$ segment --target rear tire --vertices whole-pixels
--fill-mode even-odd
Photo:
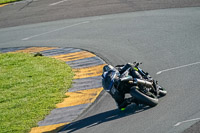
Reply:
[[[131,88],[130,93],[130,94],[139,101],[137,102],[141,102],[140,103],[148,105],[152,107],[156,106],[158,103],[158,99],[155,95],[150,92],[148,92],[148,95],[143,93],[140,91],[139,92],[139,88],[134,86],[134,87]]]

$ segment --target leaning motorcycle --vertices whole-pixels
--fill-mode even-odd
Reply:
[[[125,65],[118,65],[114,67],[110,65],[109,66],[111,67],[105,67],[103,68],[102,81],[103,88],[112,95],[113,94],[117,91],[122,91],[125,93],[129,93],[132,97],[132,98],[136,99],[137,103],[142,104],[144,104],[153,107],[157,105],[158,103],[158,98],[166,95],[168,93],[167,92],[164,88],[157,84],[159,83],[153,79],[148,73],[143,71],[139,66],[142,63],[133,62],[135,63],[129,63]],[[123,84],[123,90],[120,90],[120,84]],[[110,70],[106,70],[104,69],[109,69]]]

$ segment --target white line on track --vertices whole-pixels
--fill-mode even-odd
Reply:
[[[22,39],[24,41],[34,38],[40,36],[51,33],[62,30],[76,26],[83,24],[90,23],[90,21],[85,21],[83,22],[82,22],[74,24],[64,27],[50,31],[39,34],[27,37]]]
[[[200,62],[197,62],[189,64],[176,67],[163,70],[160,71],[156,73],[157,75],[162,73],[165,72],[177,69],[180,69],[181,68],[190,66],[200,64]]]
[[[63,1],[54,2],[56,3],[49,4],[49,6],[53,6],[67,1],[69,0],[61,0]]]
[[[197,118],[193,119],[187,120],[180,122],[177,123],[173,126],[178,126],[184,123],[194,121],[200,120],[200,118]]]

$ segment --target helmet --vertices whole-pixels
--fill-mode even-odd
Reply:
[[[107,65],[103,67],[102,81],[102,85],[103,87],[106,91],[110,91],[111,87],[112,89],[113,84],[115,81],[115,80],[119,75],[119,74],[118,70],[114,68],[114,67],[110,65]]]
[[[103,68],[103,73],[106,72],[108,72],[115,69],[113,66],[109,65],[105,65]]]

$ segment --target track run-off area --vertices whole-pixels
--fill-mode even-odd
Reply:
[[[28,46],[69,47],[84,49],[94,53],[103,59],[108,63],[114,65],[137,61],[143,62],[142,67],[144,70],[149,72],[151,76],[158,80],[161,85],[167,89],[168,93],[165,97],[161,98],[158,105],[154,108],[129,106],[125,111],[121,112],[118,110],[114,101],[106,92],[86,111],[73,122],[64,128],[61,132],[94,133],[100,133],[104,132],[109,133],[160,133],[177,133],[182,132],[198,121],[200,117],[200,89],[199,85],[200,65],[200,14],[200,7],[191,7],[189,8],[179,8],[144,11],[124,13],[72,19],[61,20],[6,28],[0,28],[0,48]]]

